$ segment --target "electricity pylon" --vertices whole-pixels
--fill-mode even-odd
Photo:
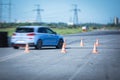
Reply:
[[[0,0],[0,23],[4,22],[3,21],[3,6],[8,6],[8,22],[11,22],[11,7],[12,3],[11,5],[11,0],[9,0],[9,2],[5,4],[4,2],[3,4],[3,0]]]
[[[40,23],[41,21],[42,23],[41,12],[41,11],[45,11],[42,9],[40,9],[40,5],[39,4],[35,6],[37,6],[37,9],[35,10],[37,13],[36,18],[36,22]]]
[[[74,25],[78,25],[78,11],[80,11],[80,9],[78,9],[76,4],[72,5],[74,6],[73,12],[74,10],[73,22]]]

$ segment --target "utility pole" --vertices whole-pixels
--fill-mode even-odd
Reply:
[[[78,25],[78,11],[80,11],[80,9],[78,9],[76,4],[72,5],[74,6],[73,12],[74,10],[73,22],[74,25]]]
[[[2,7],[3,7],[2,0],[0,0],[0,23],[2,23],[2,12],[3,14],[2,10],[3,12]]]
[[[35,11],[37,12],[36,21],[37,22],[39,23],[42,22],[41,15],[41,11],[43,11],[43,9],[40,9],[40,5],[39,4],[35,6],[37,6],[37,9]]]
[[[8,13],[9,22],[11,22],[11,0],[9,0],[8,7],[9,5],[9,15]]]

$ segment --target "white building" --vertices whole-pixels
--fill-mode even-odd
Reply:
[[[115,17],[114,20],[114,24],[116,25],[120,24],[118,23],[120,22],[118,17]]]

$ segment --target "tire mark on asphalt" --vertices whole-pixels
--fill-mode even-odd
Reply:
[[[64,57],[68,56],[67,53],[62,55],[61,55],[57,57],[57,60],[54,61],[49,63],[49,62],[50,61],[51,61],[50,59],[49,61],[45,62],[47,63],[45,64],[50,63],[45,67],[41,70],[40,71],[38,75],[39,76],[40,74],[41,76],[43,72],[47,70],[50,66],[55,66],[53,65],[59,64],[59,61],[60,63],[63,58],[64,60]],[[73,80],[80,71],[82,68],[83,66],[83,69],[85,65],[89,63],[89,59],[92,54],[93,53],[89,53],[86,55],[81,59],[79,60],[83,61],[85,59],[87,60],[80,66],[79,67],[75,72],[69,79],[69,80]],[[40,78],[38,77],[36,78],[34,78],[34,80],[38,80]],[[56,57],[54,58],[56,59]],[[53,55],[53,57],[54,57],[54,56]],[[53,58],[52,59],[53,61]]]
[[[74,40],[72,41],[71,41],[67,43],[68,45],[78,42],[80,42],[80,40]]]
[[[80,72],[90,61],[91,59],[92,53],[90,53],[84,57],[85,58],[81,60],[83,60],[86,59],[83,64],[79,66],[79,68],[75,71],[73,75],[71,75],[71,78],[70,76],[68,80],[74,80],[74,79]]]
[[[66,54],[63,54],[61,53],[62,55],[58,55],[56,56],[56,54],[55,55],[54,54],[52,58],[51,58],[47,61],[44,64],[50,63],[48,65],[53,65],[59,62],[59,61],[61,61],[61,59],[63,59],[63,57],[65,57],[67,53]],[[41,58],[37,55],[35,53],[33,53],[34,56],[38,57],[38,58]],[[58,59],[56,61],[53,61],[53,60]],[[49,62],[49,61],[53,61],[53,62]],[[43,57],[43,56],[40,56]],[[56,57],[55,57],[56,56]]]

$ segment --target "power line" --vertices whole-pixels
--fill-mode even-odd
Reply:
[[[37,6],[37,9],[35,11],[37,12],[36,21],[37,22],[42,22],[41,13],[42,10],[43,12],[43,9],[40,9],[40,5],[39,4],[35,6]]]

